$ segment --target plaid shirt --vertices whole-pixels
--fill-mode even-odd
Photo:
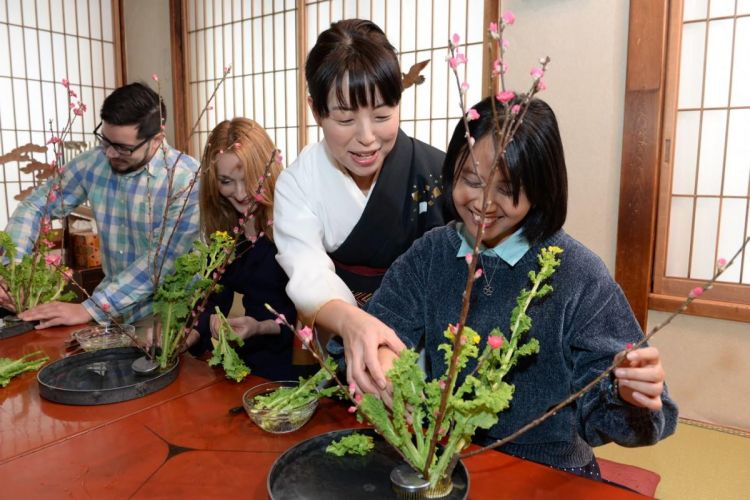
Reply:
[[[99,234],[104,279],[89,298],[81,304],[97,322],[105,322],[108,318],[97,305],[110,304],[110,314],[122,317],[125,322],[134,322],[152,312],[154,258],[168,194],[168,172],[162,152],[158,151],[143,169],[123,175],[114,173],[104,152],[98,148],[83,153],[66,164],[62,183],[62,190],[52,209],[52,218],[62,218],[87,200],[92,208]],[[6,230],[18,247],[19,255],[30,253],[38,233],[49,187],[49,182],[21,202],[11,217]],[[173,270],[175,257],[187,252],[199,237],[198,183],[192,189],[185,211],[170,243],[166,262],[161,273],[161,278]],[[198,167],[196,160],[184,154],[175,170],[172,195],[184,192]],[[172,229],[175,225],[184,199],[184,195],[170,205],[162,247],[166,246]],[[165,144],[166,165],[173,166],[180,152]],[[161,250],[157,258],[162,262],[164,254]]]

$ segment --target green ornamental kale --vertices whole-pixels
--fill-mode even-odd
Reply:
[[[227,232],[219,231],[212,234],[208,245],[200,241],[194,243],[194,249],[189,253],[178,257],[175,262],[175,271],[164,278],[154,294],[153,313],[159,316],[161,324],[161,351],[158,357],[160,368],[165,368],[173,362],[182,339],[182,335],[189,323],[191,313],[211,290],[214,283],[214,271],[225,265],[232,258],[235,241]],[[219,291],[221,286],[215,285],[212,291]]]
[[[31,359],[43,353],[40,350],[26,355],[18,359],[4,358],[0,358],[0,386],[3,387],[7,386],[11,379],[16,376],[27,371],[36,371],[50,359],[46,356],[35,359]]]
[[[235,342],[240,347],[244,345],[244,341],[236,335],[227,320],[218,307],[215,310],[219,318],[220,323],[218,339],[211,338],[214,348],[212,357],[207,361],[210,366],[221,365],[225,372],[227,378],[234,380],[239,383],[250,374],[250,370],[244,363],[237,353],[230,344],[230,341]]]
[[[341,457],[347,455],[365,455],[374,449],[374,442],[372,436],[369,436],[358,433],[354,433],[332,442],[326,449],[326,452]]]
[[[462,329],[457,358],[457,373],[463,373],[463,381],[449,380],[447,372],[438,379],[428,380],[416,361],[419,355],[410,349],[403,350],[387,374],[393,386],[392,407],[388,409],[381,399],[367,393],[359,405],[357,415],[359,419],[366,418],[391,445],[397,448],[408,463],[419,472],[425,470],[431,439],[437,425],[441,399],[444,392],[449,394],[441,426],[437,434],[443,446],[440,454],[435,454],[428,468],[432,487],[446,473],[455,456],[466,447],[477,429],[487,429],[498,423],[499,413],[509,407],[515,387],[502,380],[521,357],[539,352],[539,343],[534,337],[521,344],[522,337],[530,330],[532,321],[526,312],[533,299],[540,298],[551,292],[552,287],[544,283],[554,272],[560,262],[557,256],[563,250],[557,247],[543,248],[538,257],[540,271],[530,271],[531,290],[521,290],[510,318],[510,340],[497,327],[491,331],[480,354],[481,336],[468,326]],[[456,327],[451,326],[443,332],[447,341],[439,346],[448,367],[454,353]],[[471,359],[477,359],[476,367],[468,373],[466,367]],[[411,425],[420,421],[423,425]]]
[[[9,234],[4,231],[0,231],[0,252],[7,260],[6,265],[0,265],[0,278],[8,292],[9,297],[16,311],[21,312],[41,304],[53,301],[69,301],[75,299],[75,293],[65,290],[70,274],[68,267],[60,265],[61,256],[50,254],[47,246],[41,243],[37,245],[34,252],[23,256],[17,260],[17,248]]]

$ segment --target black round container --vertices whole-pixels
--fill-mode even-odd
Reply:
[[[399,454],[381,437],[372,429],[346,429],[323,434],[304,441],[284,452],[274,463],[267,479],[268,496],[273,500],[300,499],[333,499],[352,500],[401,498],[394,492],[390,479],[391,471],[403,461]],[[341,457],[326,453],[325,449],[332,442],[355,432],[373,436],[375,448],[364,456],[352,455]],[[453,491],[443,499],[466,499],[469,488],[469,477],[463,463],[459,461],[453,472]]]
[[[160,390],[175,380],[178,373],[178,363],[166,370],[144,375],[135,373],[131,367],[134,360],[142,356],[144,352],[134,347],[124,347],[87,352],[60,359],[42,368],[37,375],[41,396],[46,399],[58,403],[76,405],[96,405],[120,402],[144,396]]]

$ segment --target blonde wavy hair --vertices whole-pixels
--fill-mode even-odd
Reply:
[[[260,198],[254,213],[255,230],[258,234],[263,233],[273,241],[273,232],[271,224],[273,209],[273,196],[276,179],[282,170],[281,164],[274,159],[266,172],[266,168],[276,148],[264,128],[254,121],[246,118],[235,118],[219,123],[210,134],[201,161],[202,176],[199,191],[199,201],[202,233],[207,242],[211,233],[218,231],[231,231],[239,225],[240,215],[225,197],[220,194],[217,167],[218,155],[230,152],[235,154],[240,160],[240,168],[244,168],[244,175],[246,192],[253,196],[257,192],[259,181],[266,173]]]

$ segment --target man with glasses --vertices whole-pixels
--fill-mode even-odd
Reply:
[[[193,187],[183,215],[179,216],[187,189],[198,168],[196,160],[175,150],[166,144],[162,125],[166,118],[166,109],[158,94],[144,84],[134,83],[117,89],[104,100],[100,113],[101,121],[94,132],[100,147],[83,153],[66,164],[60,193],[52,208],[53,218],[62,218],[87,200],[93,211],[99,235],[104,279],[89,298],[80,304],[53,302],[37,306],[19,315],[23,319],[29,321],[39,320],[38,329],[58,325],[73,325],[95,320],[103,324],[113,315],[130,324],[151,314],[153,290],[154,260],[166,262],[161,272],[162,277],[172,270],[175,257],[188,251],[199,235],[198,186]],[[6,230],[18,246],[19,254],[30,253],[37,237],[49,186],[44,186],[21,202],[11,217]],[[174,170],[171,191],[169,185],[169,173]],[[159,239],[164,225],[164,236]]]

